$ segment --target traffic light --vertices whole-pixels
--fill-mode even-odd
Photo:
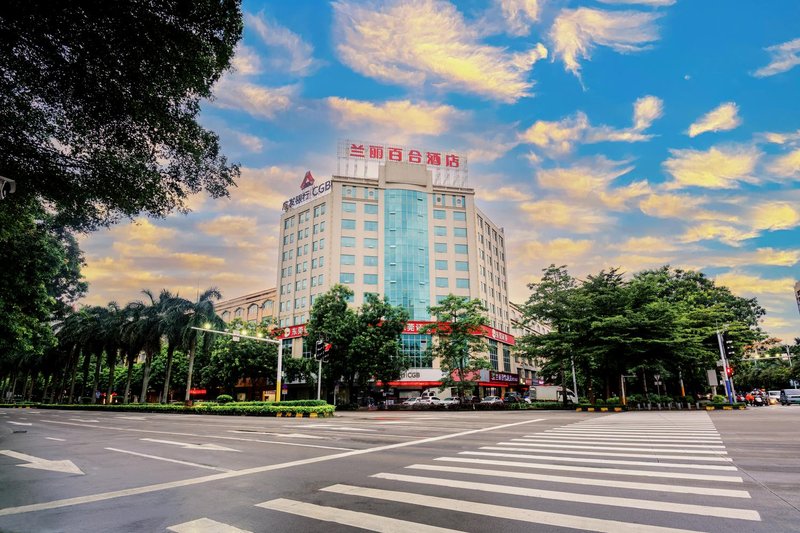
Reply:
[[[724,346],[725,350],[726,357],[730,359],[735,356],[735,351],[733,343],[733,341],[729,340],[725,340]]]
[[[316,342],[315,351],[315,357],[318,361],[319,360],[323,359],[324,353],[324,347],[325,343],[322,339],[318,339]]]
[[[731,377],[734,375],[734,371],[733,367],[729,366],[727,366],[726,371],[727,377]]]
[[[323,353],[322,360],[323,362],[327,362],[329,360],[330,352],[332,347],[332,343],[324,343]]]

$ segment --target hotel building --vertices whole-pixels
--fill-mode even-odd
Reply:
[[[343,141],[339,143],[337,174],[323,180],[309,172],[298,183],[298,192],[284,204],[280,225],[276,320],[288,332],[284,336],[284,352],[297,357],[310,355],[310,347],[303,347],[303,336],[314,300],[338,282],[353,289],[352,305],[361,306],[368,294],[386,295],[391,303],[406,308],[411,318],[402,337],[403,350],[412,360],[412,367],[401,381],[391,383],[401,397],[419,394],[419,390],[436,386],[441,375],[437,362],[425,357],[424,347],[430,345],[430,336],[417,333],[420,326],[432,320],[428,310],[449,294],[480,299],[488,310],[489,327],[485,328],[489,359],[494,370],[481,385],[488,390],[519,386],[519,370],[511,354],[514,343],[507,286],[505,232],[475,205],[475,190],[466,186],[467,160],[461,154],[425,151],[373,143]]]

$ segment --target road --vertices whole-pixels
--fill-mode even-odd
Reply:
[[[770,406],[741,411],[596,414],[552,411],[466,412],[344,412],[331,419],[253,418],[9,409],[0,412],[0,531],[233,532],[446,531],[582,531],[637,532],[648,531],[769,532],[800,531],[800,440],[797,433],[800,406]]]

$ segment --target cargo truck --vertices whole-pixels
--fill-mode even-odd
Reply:
[[[529,390],[528,396],[531,402],[538,401],[554,401],[563,402],[562,386],[548,385],[539,385],[537,386],[531,386]],[[577,403],[577,399],[574,392],[567,388],[567,401],[571,403]]]

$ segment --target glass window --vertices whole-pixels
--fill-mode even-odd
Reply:
[[[444,226],[434,226],[434,235],[437,236],[447,236],[447,228]]]
[[[377,285],[378,283],[378,278],[377,274],[364,274],[363,277],[363,283],[366,285]]]
[[[466,219],[466,213],[463,211],[454,211],[453,214],[453,219],[456,221],[465,221]]]
[[[493,370],[498,370],[498,360],[497,341],[490,339],[488,340],[489,352],[489,356],[491,365]]]
[[[341,229],[352,230],[356,229],[356,221],[353,219],[342,219],[341,222]]]
[[[353,284],[355,281],[355,274],[353,273],[340,273],[340,283]]]
[[[456,281],[456,286],[457,288],[468,289],[469,287],[469,279],[467,278],[457,278]]]
[[[363,261],[363,265],[366,266],[378,266],[378,256],[364,256]]]
[[[364,210],[365,214],[377,214],[378,212],[378,205],[376,204],[371,203],[367,203],[365,204],[364,205]]]
[[[468,245],[464,244],[456,244],[455,243],[454,248],[456,254],[467,254],[468,252]]]
[[[510,350],[510,346],[506,345],[503,345],[503,357],[504,371],[509,372],[511,371],[511,363]]]
[[[354,265],[355,263],[355,255],[351,255],[343,254],[340,257],[340,264],[343,265]]]
[[[433,212],[433,218],[438,220],[442,220],[446,219],[446,211],[444,210],[434,209]]]
[[[446,299],[448,295],[437,295],[436,297],[436,301],[437,305],[439,304]]]
[[[352,213],[356,212],[356,204],[353,202],[344,202],[343,200],[342,205],[342,211]]]
[[[364,238],[363,242],[365,247],[368,248],[377,248],[378,246],[378,239],[374,238]]]
[[[448,278],[444,277],[436,277],[435,284],[436,282],[436,287],[441,288],[448,288],[449,285]]]
[[[367,231],[378,231],[378,222],[376,221],[364,221],[364,230]]]
[[[355,237],[350,237],[342,236],[341,239],[341,247],[355,247],[356,243]]]
[[[456,261],[455,263],[455,267],[456,271],[460,271],[465,272],[469,271],[469,266],[468,262],[464,261]]]
[[[447,244],[445,243],[436,243],[435,242],[434,247],[436,253],[446,253],[447,251]]]
[[[403,353],[409,360],[410,368],[432,368],[432,356],[430,349],[432,344],[430,335],[412,334],[401,334],[401,348]]]
[[[456,227],[458,228],[454,228],[454,236],[457,237],[466,237],[467,235],[467,230],[466,228],[462,228]]]
[[[445,260],[436,260],[435,263],[435,269],[438,270],[447,270],[448,268],[448,262]]]

